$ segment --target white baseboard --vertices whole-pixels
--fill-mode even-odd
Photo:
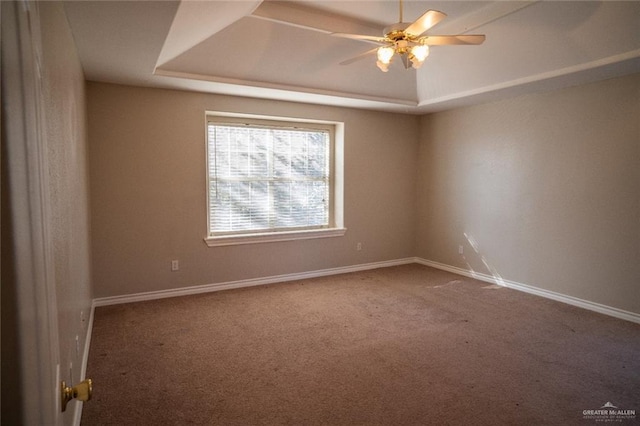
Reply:
[[[334,268],[305,272],[250,279],[164,290],[93,299],[93,307],[112,305],[205,293],[224,290],[262,285],[354,272],[407,264],[416,263],[494,284],[536,295],[607,315],[640,324],[640,314],[604,305],[555,292],[489,275],[444,264],[426,259],[415,257]],[[93,325],[93,308],[92,309],[89,327]],[[86,338],[90,341],[90,329]]]
[[[99,298],[94,299],[93,306],[95,307],[152,300],[211,292],[232,289],[305,279],[368,270],[414,263],[416,262],[415,258],[401,259],[326,269],[308,272],[279,275],[275,276],[242,280],[165,290],[109,297]]]
[[[617,318],[640,324],[640,314],[608,306],[555,292],[524,284],[485,274],[448,265],[433,261],[420,258],[415,258],[415,262],[427,266],[498,285],[550,299],[596,312]]]

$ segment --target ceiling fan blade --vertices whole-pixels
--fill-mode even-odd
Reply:
[[[357,40],[372,43],[379,45],[383,45],[387,43],[387,41],[384,37],[380,37],[364,35],[355,34],[339,33],[331,33],[332,36]]]
[[[443,45],[477,45],[482,44],[485,40],[485,35],[440,35],[436,36],[427,36],[419,38],[417,42],[432,46]]]
[[[377,51],[377,47],[368,51],[362,53],[352,58],[346,60],[339,63],[341,65],[348,65],[358,61],[364,59],[370,55],[375,53]]]
[[[437,24],[448,15],[441,12],[434,10],[429,10],[411,24],[403,31],[414,36],[418,36],[422,34]]]

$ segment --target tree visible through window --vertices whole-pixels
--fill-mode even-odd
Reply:
[[[301,123],[266,124],[255,120],[248,122],[227,122],[221,117],[208,122],[209,234],[215,236],[327,228],[331,226],[331,161],[332,133],[330,128],[309,128]]]

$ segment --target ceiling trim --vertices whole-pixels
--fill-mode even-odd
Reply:
[[[520,92],[528,92],[525,88],[537,83],[542,83],[546,81],[549,86],[553,86],[553,81],[557,82],[564,77],[582,74],[580,82],[585,83],[598,78],[591,78],[604,68],[608,68],[610,72],[617,71],[615,74],[623,75],[640,67],[640,49],[635,50],[615,55],[585,63],[560,69],[533,75],[517,79],[472,90],[457,93],[433,99],[419,101],[418,108],[426,107],[444,104],[459,100],[459,99],[477,97],[481,95],[504,92],[510,89],[519,89]]]
[[[251,87],[273,90],[276,97],[276,91],[282,91],[300,94],[325,96],[335,98],[346,98],[360,101],[364,101],[405,107],[414,107],[418,106],[417,101],[405,99],[375,96],[370,96],[354,93],[338,91],[334,91],[297,86],[266,82],[252,81],[207,75],[192,73],[168,70],[160,68],[156,68],[153,75],[184,79],[204,81],[238,86]]]

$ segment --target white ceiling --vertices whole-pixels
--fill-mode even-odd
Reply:
[[[427,32],[432,35],[469,33],[486,35],[486,42],[479,46],[436,46],[420,70],[406,69],[397,60],[386,74],[376,68],[374,55],[347,66],[338,63],[375,47],[368,43],[330,36],[330,32],[341,32],[382,35],[384,27],[398,21],[399,2],[377,0],[329,1],[304,0],[283,2],[266,0],[204,1],[84,1],[65,1],[65,8],[87,80],[306,102],[376,109],[418,114],[498,99],[516,94],[546,90],[599,80],[640,71],[640,1],[514,1],[432,1],[404,0],[404,22],[412,22],[429,9],[440,10],[449,16]]]

